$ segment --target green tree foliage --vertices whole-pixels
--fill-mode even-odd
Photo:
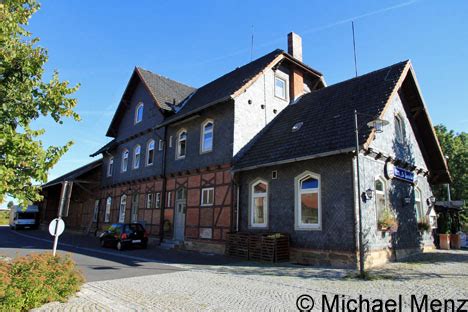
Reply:
[[[8,195],[17,198],[23,205],[41,199],[38,183],[46,182],[48,172],[73,143],[69,142],[64,146],[43,146],[40,138],[44,133],[45,129],[31,129],[31,123],[36,119],[49,116],[56,122],[61,124],[64,117],[69,117],[79,121],[79,116],[72,110],[76,106],[77,100],[68,96],[77,90],[79,86],[69,87],[69,82],[59,80],[58,73],[55,71],[51,80],[45,83],[42,78],[44,71],[43,67],[48,58],[46,49],[38,46],[39,39],[34,37],[25,29],[31,16],[40,8],[39,4],[34,0],[6,0],[0,2],[0,178],[0,202]]]
[[[467,169],[468,159],[468,133],[464,132],[456,133],[452,130],[448,130],[444,125],[437,125],[435,128],[437,136],[444,154],[448,157],[448,165],[453,182],[450,186],[451,190],[451,196],[452,200],[465,200],[465,208],[461,216],[461,222],[468,225],[468,209],[466,203],[468,200],[468,173]],[[439,186],[434,187],[435,196],[440,200],[442,199],[447,200],[447,190],[445,186]]]
[[[8,210],[9,209],[12,209],[14,205],[14,202],[13,201],[9,201],[7,205]]]

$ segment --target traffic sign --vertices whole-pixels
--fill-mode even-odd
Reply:
[[[63,220],[59,218],[56,218],[52,220],[49,225],[49,233],[53,236],[59,236],[63,233],[65,228],[65,224]]]

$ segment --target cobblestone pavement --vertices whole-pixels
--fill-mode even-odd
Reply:
[[[402,311],[408,311],[412,294],[420,300],[425,294],[430,299],[468,299],[468,251],[435,251],[414,257],[404,262],[389,264],[371,274],[375,279],[367,281],[363,281],[350,278],[351,272],[344,270],[313,268],[292,265],[272,266],[255,263],[244,263],[240,266],[192,266],[190,270],[164,274],[86,283],[78,295],[65,303],[49,303],[36,311],[228,311],[297,311],[296,300],[301,294],[307,294],[315,299],[314,310],[321,310],[322,295],[326,295],[331,303],[334,295],[340,295],[340,301],[356,298],[360,295],[367,299],[397,299],[402,295]]]

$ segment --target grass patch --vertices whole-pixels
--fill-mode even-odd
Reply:
[[[373,281],[380,280],[396,280],[397,276],[394,275],[377,272],[366,272],[362,275],[358,272],[350,272],[344,276],[344,279],[349,280]]]
[[[0,211],[0,225],[8,225],[9,223],[9,215],[10,215],[9,211]]]
[[[77,270],[74,261],[68,256],[59,256],[53,257],[51,253],[44,253],[40,254],[33,254],[22,257],[18,257],[10,261],[0,261],[0,311],[24,311],[39,307],[46,303],[56,301],[64,302],[71,295],[77,292],[84,281],[82,274]]]

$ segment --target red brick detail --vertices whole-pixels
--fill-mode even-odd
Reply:
[[[215,218],[217,218],[217,222],[216,222],[215,226],[224,227],[229,227],[231,219],[230,212],[230,208],[224,207],[226,208],[216,208],[215,213]]]
[[[215,189],[215,205],[219,206],[220,205],[229,205],[231,202],[230,194],[228,186],[217,186]]]
[[[212,226],[213,224],[213,208],[201,208],[200,211],[200,226]]]
[[[186,218],[186,224],[189,226],[198,226],[199,224],[199,213],[200,209],[196,208],[189,208],[187,209]]]
[[[196,175],[194,176],[190,176],[188,179],[188,188],[192,188],[199,187],[200,185],[201,178],[200,175]]]
[[[189,207],[198,206],[200,203],[200,190],[198,189],[188,189],[187,196],[187,204]]]
[[[167,179],[167,187],[166,185],[167,190],[174,190],[175,188],[175,179],[173,178],[169,178],[171,179]]]
[[[207,173],[202,175],[202,184],[203,186],[207,185],[211,185],[214,184],[215,180],[214,182],[215,174],[213,173]]]
[[[222,237],[222,233],[221,229],[216,229],[216,227],[213,231],[213,239],[218,240],[220,240]]]
[[[152,220],[152,224],[157,225],[161,224],[160,223],[160,209],[152,209],[153,211]]]
[[[188,238],[198,238],[199,233],[199,229],[195,227],[195,228],[190,227],[186,227],[185,232],[185,237]]]
[[[216,184],[218,185],[223,184],[223,174],[224,176],[223,172],[217,172],[216,175]]]
[[[169,220],[171,223],[172,225],[173,221],[173,209],[169,208],[166,208],[164,211],[164,220]]]
[[[224,183],[230,183],[232,181],[232,177],[230,172],[229,171],[225,171],[224,174]]]

